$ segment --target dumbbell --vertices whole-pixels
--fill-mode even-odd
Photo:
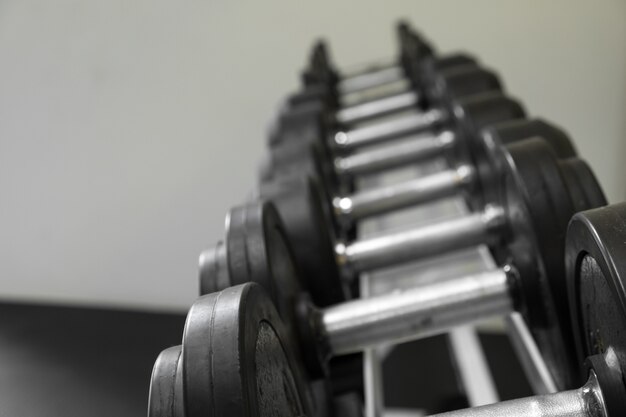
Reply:
[[[334,189],[353,188],[337,186],[336,172],[328,168],[328,161],[315,146],[308,147],[309,152],[299,159],[282,154],[280,160],[276,157],[274,173],[266,170],[261,183],[279,181],[284,177],[303,175],[317,176],[324,189],[324,193],[332,204],[332,209],[340,227],[348,228],[357,220],[449,196],[465,190],[471,193],[477,182],[476,167],[484,165],[489,156],[481,143],[481,132],[490,125],[500,125],[492,133],[498,138],[496,143],[507,144],[527,137],[542,136],[552,144],[560,158],[575,156],[575,151],[571,142],[561,130],[543,121],[522,119],[524,111],[518,102],[497,93],[489,93],[455,103],[454,109],[457,116],[456,130],[444,133],[434,140],[436,145],[422,144],[416,150],[408,160],[419,162],[427,157],[446,156],[452,168],[424,177],[417,178],[391,185],[369,189],[346,195],[339,194]],[[401,152],[407,148],[396,149],[393,145],[378,151],[387,155],[394,154],[403,157],[410,152]],[[296,163],[287,162],[296,159]]]
[[[335,96],[329,87],[322,85],[309,86],[300,92],[288,96],[281,111],[279,120],[283,123],[289,123],[294,117],[290,112],[297,110],[304,111],[312,111],[317,104],[332,115],[332,121],[345,129],[358,123],[409,110],[422,110],[430,105],[432,99],[428,94],[434,93],[428,90],[436,85],[437,75],[445,75],[456,78],[452,80],[458,83],[466,79],[466,88],[472,88],[471,81],[478,82],[476,74],[470,71],[480,69],[475,59],[465,54],[457,54],[448,57],[426,60],[413,70],[413,74],[407,81],[408,87],[398,92],[351,104],[347,104]],[[302,115],[296,113],[295,118]],[[480,88],[475,85],[474,90]]]
[[[150,410],[160,410],[164,402],[170,407],[178,401],[206,415],[247,415],[244,409],[263,410],[269,400],[275,409],[285,411],[279,415],[306,415],[307,393],[300,375],[299,352],[288,350],[297,344],[294,334],[286,328],[266,294],[257,284],[250,283],[233,287],[200,298],[189,313],[183,343],[186,355],[179,356],[180,346],[163,352],[156,363],[151,385]],[[622,203],[576,214],[569,225],[566,246],[566,275],[559,277],[568,288],[568,307],[571,311],[571,330],[576,341],[577,357],[573,363],[571,386],[583,387],[555,393],[513,400],[475,408],[444,413],[440,417],[536,416],[541,417],[618,417],[626,415],[626,388],[625,383],[626,359],[626,248],[623,243],[626,236],[626,204]],[[369,306],[371,311],[377,305],[380,319],[372,328],[373,337],[378,339],[374,330],[390,334],[399,332],[398,328],[408,327],[410,322],[421,328],[440,317],[448,324],[452,319],[451,300],[438,295],[432,298],[427,317],[415,313],[417,304],[427,304],[428,289],[438,289],[432,286],[406,290],[403,294],[386,296]],[[346,332],[355,324],[357,318],[344,306],[340,320],[330,320],[328,310],[319,314],[315,321],[328,328],[322,338],[332,339],[334,332]],[[495,307],[507,280],[492,270],[458,292],[478,287],[477,282],[493,279],[492,291],[481,295],[481,299],[490,298]],[[508,311],[512,303],[510,299],[493,310]],[[346,322],[341,331],[331,324]],[[265,358],[271,355],[273,359],[271,366]],[[514,298],[514,293],[507,293],[504,298]],[[266,378],[259,374],[273,375],[278,378]],[[162,395],[165,387],[172,395]],[[514,280],[522,280],[526,277],[521,274]],[[166,401],[157,400],[157,395],[165,397]],[[354,322],[347,322],[346,317],[355,318]],[[232,372],[243,367],[246,372]],[[399,311],[397,316],[384,314]],[[164,416],[148,412],[151,417]],[[363,304],[359,316],[367,308]],[[458,303],[470,303],[469,298]],[[562,295],[553,293],[554,299]],[[233,366],[227,373],[226,366]],[[167,414],[172,417],[182,414]]]
[[[389,185],[374,187],[348,195],[332,197],[332,209],[340,227],[349,228],[358,220],[456,195],[463,194],[469,201],[471,207],[482,207],[484,189],[489,189],[489,181],[493,174],[489,160],[491,155],[485,152],[484,145],[476,143],[487,139],[495,146],[502,146],[531,137],[541,137],[550,144],[559,158],[568,158],[577,156],[572,142],[565,133],[553,125],[538,119],[518,119],[495,124],[483,130],[481,135],[468,135],[462,143],[448,150],[448,158],[454,165],[442,171]],[[454,138],[449,138],[450,142],[454,142]],[[484,171],[479,175],[478,170]]]
[[[340,216],[350,221],[362,215],[376,215],[383,211],[393,210],[397,204],[409,204],[415,200],[403,198],[411,190],[416,190],[415,185],[427,185],[422,195],[429,193],[434,197],[444,195],[446,186],[449,191],[464,183],[472,175],[470,170],[463,168],[452,173],[448,172],[440,174],[439,179],[446,177],[453,182],[453,188],[449,187],[449,181],[437,180],[433,182],[427,179],[418,184],[398,184],[395,190],[389,188],[374,190],[350,197],[341,195],[354,189],[352,181],[356,174],[371,173],[415,163],[423,162],[433,158],[447,156],[453,166],[472,166],[473,142],[482,129],[492,124],[524,117],[525,113],[522,107],[518,102],[499,93],[485,93],[464,99],[450,100],[450,112],[455,115],[454,120],[449,129],[434,137],[408,141],[404,144],[390,144],[372,151],[359,153],[353,156],[334,158],[314,143],[307,146],[292,141],[273,151],[261,174],[261,183],[302,174],[318,177],[328,199],[337,203],[335,209]],[[530,135],[544,130],[540,122],[533,125],[524,125]],[[365,203],[358,207],[361,200]],[[552,134],[556,136],[556,130]]]
[[[435,223],[425,227],[410,228],[401,232],[390,232],[380,236],[348,243],[341,240],[336,245],[334,227],[339,221],[316,181],[297,178],[263,184],[259,190],[259,196],[274,203],[286,226],[286,232],[293,245],[294,254],[312,288],[318,303],[325,305],[341,301],[345,293],[340,277],[356,275],[360,272],[466,247],[481,242],[490,242],[496,247],[503,224],[502,208],[508,204],[500,191],[502,176],[507,173],[509,155],[508,148],[518,143],[526,143],[528,138],[542,137],[552,149],[548,152],[547,167],[555,171],[553,180],[563,188],[558,160],[575,161],[575,152],[568,138],[560,130],[540,121],[512,121],[486,129],[472,144],[473,165],[472,180],[465,184],[470,203],[476,213],[452,220]],[[425,186],[415,186],[403,195],[399,194],[370,201],[379,212],[383,212],[385,201],[395,198],[394,206],[398,207],[425,200],[436,195]],[[449,176],[453,185],[456,170],[413,180],[416,184],[439,184]],[[512,167],[513,174],[518,175]]]
[[[379,67],[368,67],[365,71],[349,74],[340,74],[331,63],[326,44],[322,41],[317,42],[314,46],[311,53],[308,67],[302,72],[302,79],[305,86],[327,85],[333,88],[337,95],[347,95],[400,81],[404,78],[412,63],[417,61],[424,56],[431,56],[433,52],[432,47],[420,36],[409,28],[408,24],[402,22],[397,27],[398,59],[396,63]]]
[[[315,303],[328,306],[321,310],[307,310],[293,328],[306,329],[301,320],[312,321],[322,327],[313,326],[312,334],[305,335],[303,345],[319,345],[316,340],[321,337],[333,354],[349,353],[380,343],[439,332],[473,319],[517,309],[525,315],[542,350],[554,366],[552,370],[561,385],[567,385],[573,376],[562,370],[571,368],[571,357],[563,353],[571,336],[568,331],[566,305],[559,295],[564,293],[563,249],[565,229],[568,221],[575,212],[605,204],[603,194],[592,173],[584,162],[576,158],[559,161],[545,141],[537,138],[523,141],[499,149],[503,166],[495,177],[499,183],[491,193],[501,199],[484,212],[415,230],[390,237],[386,236],[358,242],[364,255],[368,252],[378,259],[377,253],[383,245],[387,264],[417,259],[426,255],[437,255],[451,249],[486,243],[490,244],[497,262],[514,266],[407,291],[401,296],[394,295],[334,304],[328,300],[329,295],[341,291],[342,282],[335,277],[321,275],[294,277],[292,271],[307,271],[296,261],[296,269],[284,267],[289,251],[283,248],[297,249],[298,244],[274,243],[279,236],[289,240],[288,218],[272,240],[260,224],[275,224],[279,222],[255,222],[261,215],[236,216],[250,222],[240,230],[228,230],[224,251],[212,249],[203,253],[201,261],[201,287],[203,294],[252,280],[266,288],[289,324],[294,322],[294,314],[290,309],[296,297],[289,282],[295,280],[309,291]],[[489,237],[487,232],[482,232],[474,239],[473,222],[482,222],[477,228],[485,228],[483,223],[486,216],[497,216],[497,232]],[[257,265],[284,265],[261,277],[252,278],[249,271],[270,271],[271,267],[261,267]],[[409,238],[414,238],[424,246],[416,250]],[[228,228],[239,229],[243,223],[231,221]],[[281,252],[280,262],[268,258],[271,254]],[[228,251],[232,244],[247,250]],[[368,266],[373,265],[366,255],[361,261]],[[283,247],[282,251],[271,250],[272,245]],[[398,258],[391,260],[392,252],[401,253]],[[448,242],[443,246],[439,242],[442,238]],[[311,359],[309,353],[308,363],[319,363]],[[316,352],[315,359],[325,355]]]
[[[314,152],[322,155],[321,168],[328,181],[349,181],[357,175],[371,174],[439,156],[452,146],[457,137],[471,132],[480,126],[511,118],[523,117],[524,113],[519,103],[495,92],[499,85],[494,74],[478,68],[456,72],[441,75],[438,92],[433,93],[441,109],[445,108],[450,117],[444,133],[427,138],[421,138],[399,143],[395,141],[385,146],[346,156],[338,155],[329,145],[321,111],[305,112],[302,118],[296,117],[293,123],[282,124],[281,132],[284,137],[282,141],[271,146],[264,169],[261,174],[265,178],[282,173],[289,174],[302,166],[302,159],[311,158]]]
[[[419,89],[422,96],[414,112],[370,124],[366,126],[348,130],[343,123],[339,122],[333,109],[322,101],[314,101],[294,107],[280,116],[270,136],[269,142],[272,153],[281,153],[281,146],[292,145],[292,142],[307,144],[319,142],[321,147],[328,150],[329,154],[338,154],[342,152],[344,139],[348,138],[374,144],[397,138],[407,137],[423,128],[427,123],[434,129],[445,128],[447,123],[453,123],[447,118],[453,118],[452,105],[453,100],[481,93],[501,90],[501,85],[497,76],[491,71],[472,65],[462,65],[445,71],[435,70],[422,74],[420,78],[424,84]],[[436,114],[436,120],[432,118]]]
[[[444,75],[455,76],[455,82],[460,83],[465,77],[466,81],[466,88],[472,88],[471,82],[483,81],[469,71],[479,69],[477,61],[472,57],[466,54],[455,54],[449,56],[438,58],[431,56],[426,57],[420,61],[416,60],[411,70],[407,74],[406,85],[403,89],[393,93],[352,103],[337,96],[332,88],[324,84],[309,86],[300,92],[290,95],[285,102],[281,115],[283,122],[288,122],[290,117],[289,113],[299,106],[317,104],[324,105],[326,110],[332,113],[333,122],[338,124],[340,128],[346,129],[358,123],[409,110],[423,110],[431,104],[433,98],[428,95],[434,93],[428,89],[436,86],[437,75]],[[475,90],[480,87],[476,85]]]

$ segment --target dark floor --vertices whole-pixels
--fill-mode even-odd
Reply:
[[[0,416],[23,417],[106,417],[145,416],[150,373],[155,359],[163,348],[179,343],[185,316],[175,315],[27,305],[0,304],[0,411]]]
[[[395,348],[385,361],[384,374],[384,388],[385,404],[391,407],[404,408],[415,408],[425,410],[430,414],[437,413],[463,408],[468,406],[464,391],[458,380],[448,343],[447,336],[442,335],[400,345]],[[500,399],[504,400],[532,395],[532,391],[526,380],[521,367],[506,336],[499,334],[482,334],[479,339],[486,353],[488,364],[497,387]],[[415,358],[423,358],[416,362]]]
[[[184,322],[183,315],[141,313],[137,312],[11,304],[0,304],[0,416],[21,417],[131,417],[145,416],[150,373],[155,359],[162,349],[179,343]],[[444,338],[431,338],[424,342],[401,345],[391,357],[386,368],[387,400],[391,405],[424,407],[430,410],[441,409],[441,405],[463,400],[463,396],[455,381],[453,368],[449,364],[449,355]],[[504,398],[526,394],[527,389],[507,341],[503,336],[488,336],[483,339]],[[419,357],[419,367],[406,365]],[[415,396],[417,391],[428,395]],[[413,381],[421,381],[417,387]]]

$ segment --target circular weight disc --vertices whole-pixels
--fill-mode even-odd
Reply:
[[[478,66],[478,62],[474,57],[464,54],[454,54],[438,58],[431,56],[425,58],[419,61],[414,61],[409,64],[409,73],[412,79],[413,84],[417,85],[417,90],[423,92],[424,97],[421,104],[426,107],[431,107],[440,105],[440,100],[441,94],[433,86],[438,75],[450,71],[454,71],[459,68],[469,68]]]
[[[327,108],[336,108],[338,104],[336,96],[332,94],[331,88],[327,85],[318,84],[305,87],[305,88],[289,95],[286,100],[283,107],[284,111],[288,111],[300,105],[311,103],[320,102]]]
[[[230,285],[235,285],[253,282],[262,286],[269,294],[276,305],[283,319],[291,325],[294,321],[293,314],[293,305],[301,290],[301,277],[293,258],[283,223],[273,205],[268,202],[256,201],[231,209],[226,234],[226,256],[230,280]]]
[[[547,141],[552,147],[557,157],[562,158],[577,157],[577,152],[573,143],[568,134],[559,127],[542,119],[535,118],[533,119],[520,119],[499,123],[486,129],[486,134],[497,137],[500,143],[504,145],[533,137],[540,137]]]
[[[332,305],[345,300],[345,293],[334,256],[333,240],[331,222],[329,218],[330,214],[324,209],[324,199],[316,182],[309,178],[295,178],[291,180],[276,181],[270,184],[265,184],[260,190],[260,197],[273,203],[279,213],[285,228],[286,235],[299,270],[302,275],[304,285],[310,291],[313,301],[320,306]]]
[[[293,342],[287,338],[283,325],[272,303],[260,286],[253,284],[247,284],[228,288],[221,292],[203,296],[194,303],[187,317],[183,339],[183,370],[186,417],[197,417],[224,416],[235,417],[296,416],[311,415],[309,390],[300,367],[293,354]]]
[[[559,128],[540,119],[517,119],[498,123],[482,130],[481,134],[467,137],[469,149],[472,154],[474,164],[477,173],[476,190],[472,195],[472,205],[476,207],[482,207],[486,201],[494,201],[493,191],[497,186],[499,179],[498,173],[503,169],[502,159],[496,149],[522,140],[536,137],[544,139],[552,148],[558,158],[569,158],[577,156],[571,139]]]
[[[432,101],[442,104],[448,105],[457,99],[461,99],[488,92],[502,92],[502,86],[498,77],[494,72],[478,66],[474,64],[451,68],[437,73],[434,78],[428,93]]]
[[[474,155],[473,145],[483,129],[491,125],[525,117],[525,111],[519,102],[506,96],[502,93],[493,91],[455,100],[451,104],[451,109],[455,122],[455,133],[457,137],[455,144],[451,149],[449,157],[453,164],[469,163],[473,166],[478,165]]]
[[[324,133],[325,132],[323,115],[325,110],[324,104],[319,101],[312,101],[290,109],[282,114],[278,123],[274,131],[270,137],[270,146],[275,146],[284,141],[302,141],[310,143],[318,142],[326,137]]]
[[[581,363],[587,357],[612,351],[620,361],[622,375],[626,375],[626,297],[626,202],[580,213],[573,217],[568,229],[566,253],[566,263],[570,306],[578,357]]]
[[[200,296],[208,293],[215,292],[232,285],[230,279],[228,268],[228,263],[226,249],[223,241],[219,241],[214,247],[209,248],[202,252],[199,258],[199,272]]]
[[[182,393],[181,353],[182,351],[182,346],[174,346],[163,351],[158,357],[155,363],[152,374],[149,393],[148,408],[148,417],[185,417]]]
[[[333,158],[318,144],[292,142],[288,142],[272,150],[270,158],[269,169],[265,170],[263,183],[282,180],[297,177],[301,178],[306,177],[314,178],[324,185],[326,194],[330,197],[330,194],[337,190],[342,191],[341,186],[352,189],[353,187],[351,179],[344,180],[340,183],[339,179],[335,174],[334,167],[332,163]]]
[[[576,385],[577,362],[569,349],[573,342],[567,301],[565,295],[567,290],[564,265],[565,235],[568,222],[576,211],[591,208],[604,203],[593,198],[598,194],[596,189],[585,189],[590,184],[598,184],[584,178],[591,173],[575,157],[565,161],[558,160],[549,144],[541,138],[531,138],[498,148],[504,169],[500,175],[501,183],[497,190],[501,198],[494,202],[505,209],[510,233],[505,246],[494,246],[493,251],[499,262],[511,262],[520,270],[521,308],[554,377],[560,388],[569,388]],[[582,200],[574,196],[586,196]]]

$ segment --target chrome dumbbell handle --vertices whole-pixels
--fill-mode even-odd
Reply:
[[[507,314],[514,310],[510,287],[509,272],[503,268],[433,284],[425,285],[401,292],[347,302],[321,310],[321,320],[332,354],[336,355],[357,352],[383,344],[392,344],[424,337],[445,332],[455,327],[490,317]]]
[[[456,135],[448,130],[435,135],[416,138],[359,152],[347,156],[334,158],[334,164],[335,172],[341,177],[375,174],[381,171],[424,161],[443,155],[445,151],[453,146],[456,140]]]
[[[352,276],[357,273],[394,265],[483,244],[490,244],[500,236],[502,230],[506,224],[506,216],[503,208],[496,206],[488,206],[483,211],[466,215],[461,217],[403,231],[390,233],[369,239],[359,240],[349,244],[339,243],[335,246],[335,253],[338,264],[347,276]]]

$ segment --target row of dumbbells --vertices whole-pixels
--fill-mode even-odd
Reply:
[[[150,417],[243,416],[356,416],[362,414],[359,352],[372,347],[427,337],[479,319],[521,312],[560,392],[452,412],[449,416],[626,416],[626,392],[623,373],[626,362],[626,204],[607,206],[601,189],[588,165],[578,155],[569,137],[560,128],[544,120],[529,117],[519,102],[505,94],[498,76],[466,54],[441,56],[405,23],[397,27],[399,51],[396,64],[344,77],[331,64],[324,44],[316,45],[303,78],[303,89],[287,99],[273,127],[255,198],[230,210],[227,216],[225,239],[200,255],[200,297],[189,311],[181,345],[164,350],[153,367],[148,413]],[[478,273],[364,299],[359,298],[358,275],[477,246],[487,245],[499,267]],[[462,194],[471,209],[471,214],[360,239],[355,227],[360,220]],[[359,178],[432,161],[444,157],[449,167],[441,171],[384,187],[359,189]],[[404,87],[393,93],[392,84]]]

